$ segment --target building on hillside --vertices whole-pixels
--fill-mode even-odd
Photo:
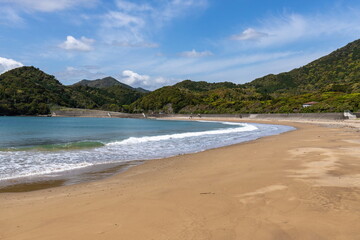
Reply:
[[[304,108],[312,106],[316,104],[318,104],[318,102],[313,101],[311,102],[303,103],[302,106]]]

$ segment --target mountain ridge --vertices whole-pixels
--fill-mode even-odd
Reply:
[[[85,86],[95,88],[107,88],[115,86],[120,86],[129,89],[141,92],[144,93],[149,92],[151,92],[147,90],[139,87],[137,88],[135,88],[129,85],[125,84],[110,76],[99,79],[91,80],[84,79],[78,82],[71,85],[69,86]]]

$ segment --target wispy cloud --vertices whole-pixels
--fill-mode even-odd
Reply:
[[[18,14],[18,12],[13,9],[9,7],[1,7],[0,10],[0,24],[9,25],[13,26],[14,24],[16,25],[24,23],[24,19]]]
[[[15,68],[21,67],[24,65],[20,62],[16,61],[15,60],[6,58],[0,57],[0,74],[1,74],[5,72]]]
[[[111,11],[104,15],[103,20],[104,18],[103,26],[109,28],[128,28],[133,29],[142,27],[145,25],[145,21],[140,17],[139,17],[122,12],[116,11]]]
[[[117,7],[121,10],[128,12],[138,12],[151,11],[155,10],[148,4],[138,4],[131,2],[123,0],[117,0],[116,3]]]
[[[305,15],[293,13],[289,14],[284,14],[280,16],[263,19],[258,25],[249,27],[239,34],[230,35],[230,39],[244,42],[247,48],[251,44],[255,47],[265,47],[278,46],[303,40],[310,39],[314,41],[317,39],[325,39],[330,36],[350,34],[358,37],[360,33],[360,11],[353,9],[347,9],[342,12],[311,15]]]
[[[269,34],[257,31],[251,28],[245,29],[242,33],[231,36],[231,39],[234,40],[242,40],[240,41],[249,40],[258,40],[265,37],[269,36]]]
[[[67,36],[66,40],[58,46],[60,47],[60,48],[71,51],[89,51],[93,50],[92,44],[96,41],[95,40],[90,38],[82,37],[79,39],[74,38],[73,36]]]
[[[329,53],[325,51],[317,51],[315,52],[304,52],[296,54],[290,55],[287,57],[280,58],[269,61],[256,62],[252,64],[229,68],[225,68],[218,71],[213,71],[205,72],[197,77],[197,80],[216,81],[232,81],[238,83],[245,83],[253,80],[257,78],[262,77],[269,74],[277,74],[283,72],[289,71],[293,69],[307,64],[312,61],[321,57]]]
[[[123,0],[117,0],[116,3],[117,8],[103,14],[101,18],[102,22],[99,31],[99,37],[110,45],[115,42],[120,43],[121,44],[114,44],[115,46],[144,47],[154,47],[154,37],[158,31],[168,24],[174,19],[189,14],[194,9],[204,8],[207,4],[207,0],[185,0],[155,1],[151,3],[141,4]]]
[[[216,59],[197,59],[193,58],[187,59],[168,59],[162,63],[157,64],[157,66],[152,70],[156,73],[162,73],[166,75],[170,75],[175,73],[179,76],[182,76],[186,78],[186,76],[197,76],[206,75],[210,73],[227,71],[228,69],[235,68],[241,68],[247,65],[257,64],[265,62],[271,63],[272,62],[279,59],[285,59],[300,54],[297,52],[270,52],[272,53],[250,54],[241,54],[233,56],[223,56]]]
[[[164,3],[159,6],[157,6],[157,10],[153,12],[153,18],[155,18],[157,24],[162,25],[167,23],[168,21],[178,17],[181,16],[188,14],[193,9],[206,8],[208,4],[208,0],[171,0],[167,2],[165,1]]]
[[[10,7],[16,8],[23,11],[32,11],[51,12],[63,10],[71,8],[77,6],[84,6],[86,7],[93,6],[99,1],[97,0],[0,0],[0,2],[3,6],[1,7],[8,6],[12,6]]]
[[[211,52],[209,51],[201,51],[199,52],[194,49],[190,51],[185,51],[180,53],[179,55],[183,57],[193,58],[197,58],[210,56],[215,55]]]
[[[139,42],[135,43],[127,42],[122,42],[114,40],[111,44],[113,46],[123,47],[136,48],[158,48],[159,46],[158,44],[149,42]]]

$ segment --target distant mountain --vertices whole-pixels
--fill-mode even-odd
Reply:
[[[123,85],[116,85],[111,87],[101,88],[97,88],[85,86],[78,85],[74,85],[69,87],[78,94],[85,96],[86,97],[81,99],[90,99],[95,104],[86,106],[85,108],[96,109],[96,108],[105,110],[118,111],[123,110],[123,105],[127,105],[142,97],[145,94],[134,89],[130,89],[122,86]]]
[[[134,90],[142,93],[146,93],[149,92],[149,91],[142,88],[134,88],[126,84],[120,82],[114,78],[109,76],[101,79],[91,80],[82,80],[72,85],[73,86],[83,86],[95,88],[107,88],[116,86],[120,86],[124,88]]]
[[[149,93],[150,91],[140,87],[136,88],[134,88],[135,90],[141,93]]]
[[[105,77],[105,78],[93,80],[83,80],[70,86],[74,90],[83,94],[94,101],[99,103],[99,105],[104,106],[108,106],[112,105],[113,107],[106,107],[104,108],[113,111],[124,110],[122,105],[128,105],[135,101],[150,91],[140,88],[134,88],[126,84],[120,82],[112,77]],[[114,107],[114,103],[116,106],[120,106],[122,108]]]
[[[98,88],[103,88],[110,87],[118,85],[124,85],[124,87],[131,88],[131,87],[121,83],[117,80],[115,78],[109,77],[105,77],[105,78],[93,80],[88,80],[84,79],[72,85],[75,86],[84,86]]]

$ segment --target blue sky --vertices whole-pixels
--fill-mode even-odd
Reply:
[[[153,89],[187,79],[212,82],[227,81],[243,83],[268,74],[286,71],[302,66],[360,37],[360,1],[356,0],[233,0],[72,0],[0,0],[0,73],[24,65],[32,65],[52,75],[65,84],[71,84],[83,79],[95,79],[110,75],[125,83],[138,87]]]

